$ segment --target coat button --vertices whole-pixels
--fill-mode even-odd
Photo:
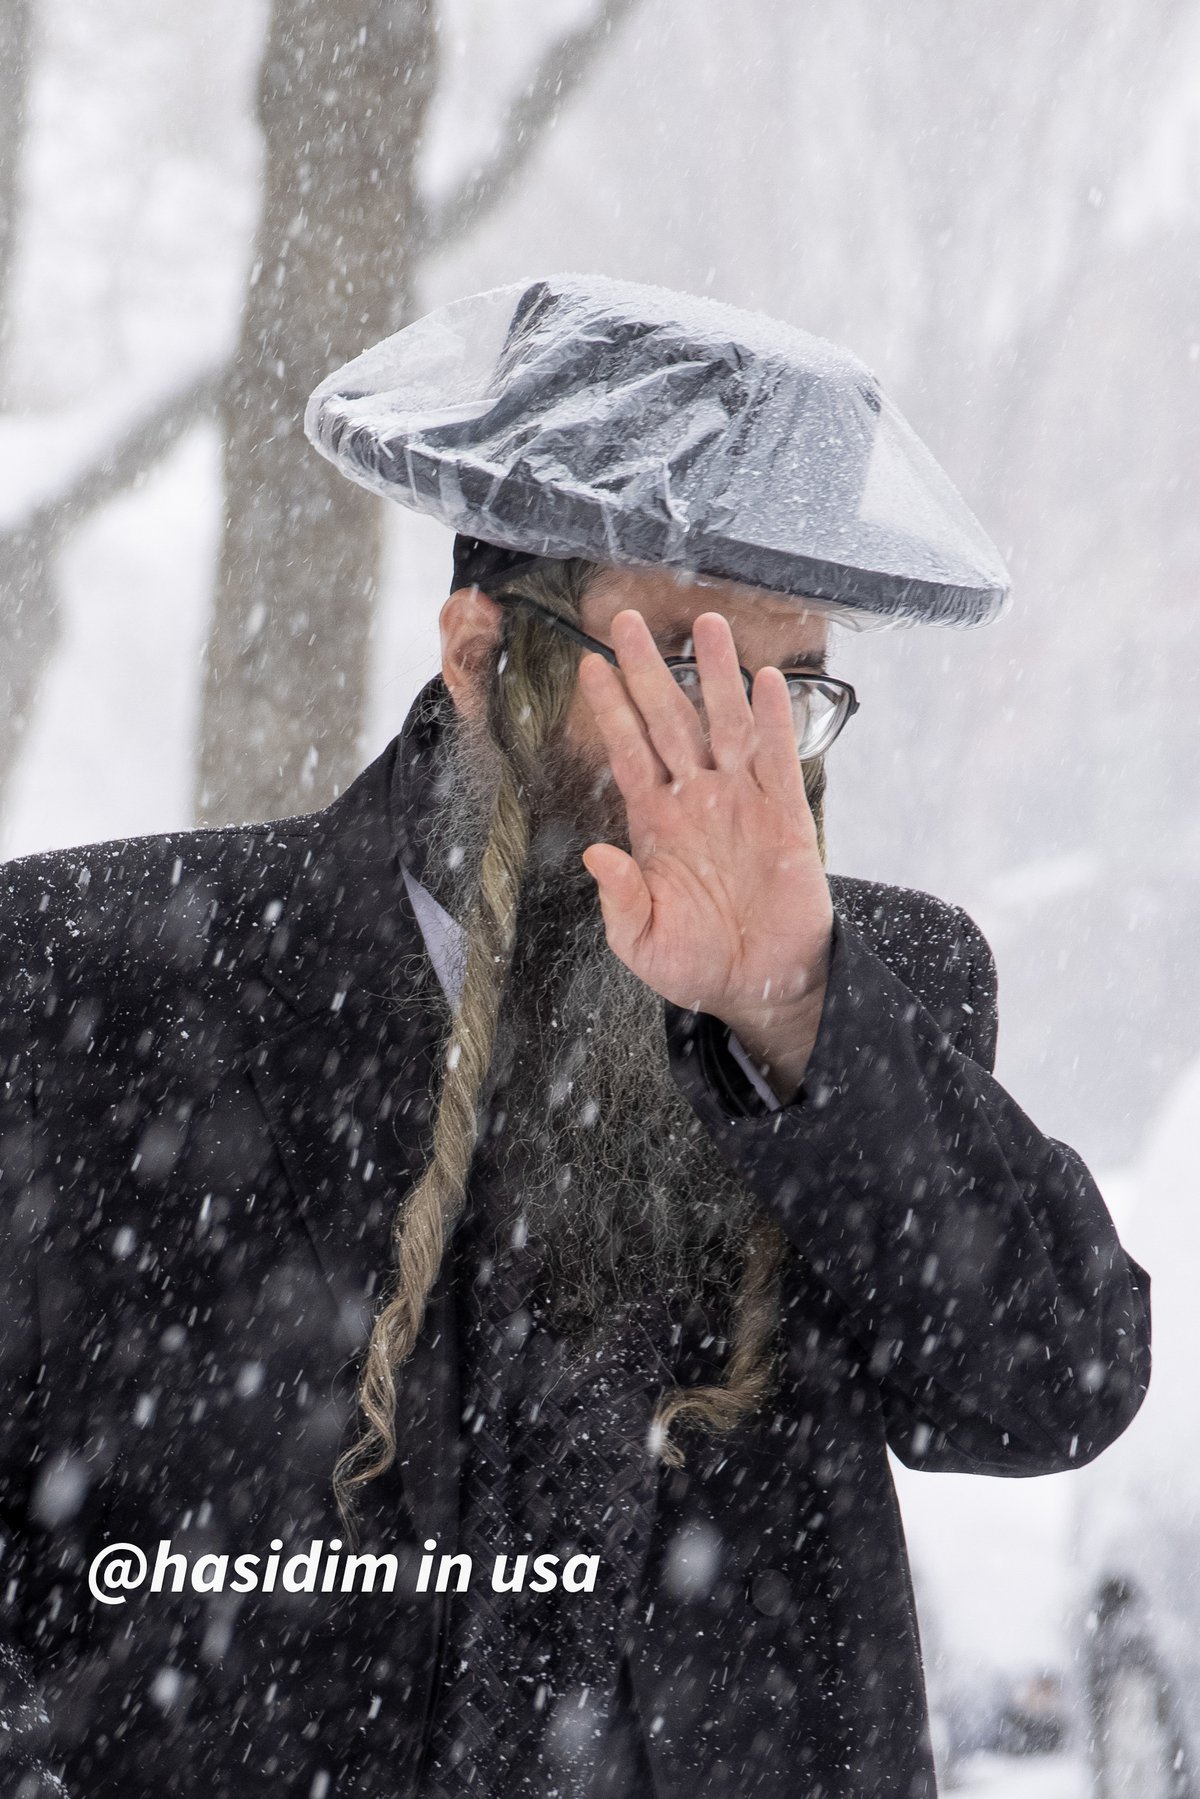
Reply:
[[[791,1583],[782,1571],[768,1568],[758,1573],[751,1582],[751,1600],[756,1610],[766,1617],[779,1617],[792,1605],[793,1597]]]

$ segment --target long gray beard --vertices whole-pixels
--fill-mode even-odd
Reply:
[[[542,789],[531,797],[532,841],[518,912],[515,950],[501,1007],[489,1083],[491,1128],[497,1130],[513,1218],[541,1260],[541,1302],[555,1326],[585,1340],[638,1300],[651,1294],[726,1311],[736,1289],[757,1201],[724,1164],[670,1073],[662,999],[622,964],[607,946],[595,885],[579,858],[587,843],[602,839],[628,845],[619,796],[576,758],[561,749],[548,753]],[[469,729],[452,723],[446,738],[439,803],[427,823],[426,880],[456,917],[466,921],[488,828],[487,754]]]

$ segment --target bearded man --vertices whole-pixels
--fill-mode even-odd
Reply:
[[[826,666],[830,624],[876,618],[982,622],[1005,598],[1002,571],[978,527],[861,365],[830,346],[713,304],[616,283],[562,277],[446,309],[341,370],[314,395],[309,431],[349,474],[456,527],[454,590],[442,610],[442,673],[419,694],[400,735],[332,807],[307,817],[34,857],[5,871],[4,1156],[4,1501],[10,1785],[28,1795],[550,1796],[925,1799],[934,1792],[915,1620],[886,1448],[917,1469],[1036,1475],[1088,1462],[1129,1423],[1148,1382],[1148,1290],[1075,1152],[1041,1134],[994,1080],[995,974],[986,943],[963,912],[923,894],[825,874],[823,758],[858,702]],[[96,1573],[109,1544],[161,1552],[163,1578],[147,1592]],[[347,1546],[394,1561],[390,1591],[355,1591],[336,1558]],[[266,1558],[240,1586],[224,1578],[238,1555]]]

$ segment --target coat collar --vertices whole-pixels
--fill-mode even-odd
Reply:
[[[420,945],[420,931],[401,877],[405,867],[419,880],[425,867],[421,825],[430,804],[437,770],[436,749],[449,696],[439,676],[420,691],[401,732],[332,805],[301,820],[271,827],[287,843],[290,823],[303,826],[305,843],[287,901],[280,910],[264,969],[265,979],[298,1015],[311,1016],[360,1006],[391,981],[397,959]]]

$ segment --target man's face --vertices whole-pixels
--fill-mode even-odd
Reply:
[[[590,636],[611,645],[613,618],[625,608],[641,612],[663,656],[691,656],[691,630],[694,619],[703,612],[719,612],[728,620],[741,665],[751,674],[769,664],[788,671],[819,672],[826,668],[828,625],[826,617],[792,598],[733,583],[681,576],[668,570],[604,570],[585,592],[579,623]],[[608,773],[607,759],[591,709],[577,687],[568,714],[562,743],[571,768],[570,792],[585,847],[589,835],[626,845],[623,805]],[[478,721],[485,705],[481,672],[500,634],[504,611],[476,589],[462,589],[450,597],[442,612],[443,673],[460,714]]]

